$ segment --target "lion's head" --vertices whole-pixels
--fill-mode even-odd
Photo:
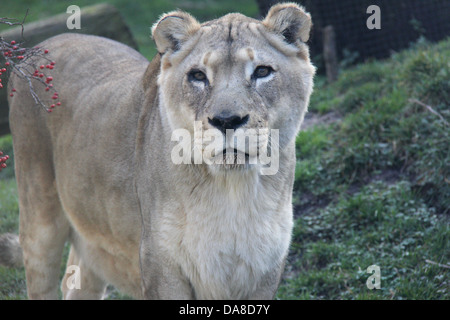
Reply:
[[[242,167],[249,168],[261,153],[276,146],[282,152],[283,148],[295,138],[306,111],[313,85],[314,68],[310,61],[308,48],[305,44],[309,37],[311,22],[310,15],[296,4],[288,3],[274,6],[263,21],[253,19],[240,14],[229,14],[219,19],[201,24],[189,14],[177,11],[166,14],[153,26],[152,33],[161,57],[161,69],[158,81],[160,88],[160,99],[164,107],[171,130],[184,129],[190,133],[193,150],[196,138],[202,137],[203,160],[218,170]],[[243,166],[229,165],[229,159],[236,161],[240,154],[244,160]],[[271,140],[270,134],[274,129],[279,130],[279,141]],[[206,142],[215,141],[214,148],[207,149]],[[244,132],[244,139],[234,139],[238,133]],[[190,158],[194,161],[194,154],[189,154]],[[226,165],[218,165],[223,159]]]

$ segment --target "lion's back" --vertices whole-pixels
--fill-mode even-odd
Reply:
[[[42,165],[53,173],[46,178],[57,180],[60,190],[73,190],[66,194],[75,193],[74,188],[80,187],[80,195],[87,191],[82,186],[93,184],[93,177],[104,182],[105,185],[128,182],[130,174],[126,169],[127,164],[132,165],[137,124],[144,95],[141,80],[149,64],[147,59],[131,48],[112,40],[95,36],[72,34],[61,34],[43,42],[38,46],[49,51],[44,57],[34,62],[36,65],[47,64],[50,59],[56,63],[53,70],[43,69],[44,73],[52,75],[54,87],[58,94],[58,100],[51,99],[53,93],[45,91],[45,85],[32,79],[33,89],[41,101],[47,106],[59,100],[62,104],[54,108],[52,113],[48,113],[40,106],[36,104],[30,92],[29,83],[15,75],[11,75],[9,86],[16,88],[15,97],[9,97],[10,111],[10,124],[16,158],[16,171],[20,173]],[[79,185],[73,185],[72,181],[78,181]],[[116,164],[123,163],[123,167]]]
[[[52,93],[57,92],[62,105],[73,112],[77,108],[107,107],[108,102],[119,99],[132,90],[132,85],[137,83],[136,77],[142,77],[148,65],[148,60],[135,50],[116,41],[92,35],[72,34],[61,34],[46,40],[37,46],[48,51],[47,55],[42,53],[39,57],[32,57],[25,68],[32,74],[39,65],[47,65],[51,61],[55,62],[54,70],[44,69],[39,71],[53,78],[52,82],[54,90],[46,91],[42,79],[33,79],[29,82],[13,73],[8,84],[9,88],[16,88],[16,93],[13,97],[9,97],[10,115],[10,121],[12,126],[19,121],[22,127],[27,115],[35,121],[39,119],[46,119],[46,112],[36,104],[36,100],[31,96],[31,88],[46,107],[57,101],[52,100]],[[19,115],[16,121],[15,112]]]

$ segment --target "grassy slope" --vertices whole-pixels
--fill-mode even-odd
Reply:
[[[450,178],[449,130],[450,112],[450,40],[431,46],[423,42],[417,44],[410,50],[397,54],[387,61],[367,63],[343,72],[336,84],[318,86],[312,98],[310,111],[319,113],[336,112],[342,116],[342,120],[329,126],[319,126],[300,133],[297,139],[297,153],[298,157],[295,186],[296,222],[290,260],[290,271],[277,296],[282,299],[449,299],[448,277],[450,262],[449,238]],[[381,268],[381,289],[372,291],[366,288],[367,267],[374,264]],[[443,119],[428,110],[409,99],[416,99],[431,106]],[[447,264],[446,268],[433,263]]]
[[[301,133],[297,138],[298,154],[294,200],[297,217],[287,275],[281,286],[277,298],[285,299],[448,299],[448,269],[425,261],[429,260],[443,265],[450,262],[448,212],[450,195],[449,188],[449,129],[440,118],[419,105],[408,101],[412,97],[430,105],[449,122],[450,84],[449,68],[450,40],[433,46],[418,44],[414,49],[396,55],[389,61],[364,64],[342,73],[338,82],[330,86],[324,85],[320,78],[311,102],[311,112],[319,113],[338,112],[343,120],[328,126],[317,126]],[[149,26],[161,13],[178,7],[189,11],[204,21],[236,9],[249,15],[256,15],[256,6],[253,1],[207,1],[208,7],[202,7],[199,1],[127,1],[110,1],[120,9],[137,40],[142,52],[150,59],[155,50],[148,38]],[[0,173],[0,232],[17,232],[18,216],[16,185],[13,180],[11,137],[0,137],[0,148],[10,155],[9,168]],[[2,15],[21,17],[26,6],[32,9],[28,21],[64,11],[68,4],[54,1],[36,2],[16,1],[2,10]],[[22,299],[26,297],[23,269],[14,270],[0,267],[0,299]],[[366,288],[366,268],[374,263],[381,267],[381,290],[371,291]],[[126,298],[113,291],[113,298]],[[89,1],[78,1],[80,6]]]

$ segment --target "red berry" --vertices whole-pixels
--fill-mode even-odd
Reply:
[[[50,76],[46,78],[46,81],[50,81],[49,82],[53,80],[53,77]]]
[[[0,156],[4,155],[3,154],[2,150],[1,152],[0,150]]]
[[[58,96],[52,96],[52,99],[58,99]]]
[[[14,96],[12,92],[10,95],[10,97],[13,97]]]
[[[41,64],[40,69],[44,69],[45,67],[46,66],[42,65]]]
[[[21,56],[17,56],[17,59],[21,60],[24,59],[24,56],[20,55]]]
[[[55,62],[53,61],[49,64],[53,66],[55,65]]]
[[[3,86],[0,82],[0,89],[4,88],[3,87]]]
[[[42,78],[44,75],[43,73],[40,73],[39,76],[40,77]]]
[[[8,166],[4,163],[1,163],[0,167],[1,165],[1,168],[5,168]]]
[[[10,64],[10,62],[6,62],[5,65],[5,66],[9,66]]]
[[[52,109],[47,109],[47,112],[50,112],[48,113],[52,112]]]
[[[15,39],[14,41],[13,39],[11,42],[11,45],[15,45],[16,43]]]
[[[2,72],[6,72],[7,71],[6,68],[2,68],[1,71]]]
[[[53,103],[50,107],[51,108],[53,108],[57,105],[54,104]]]
[[[46,86],[45,91],[49,91],[49,89],[51,88],[47,87]]]
[[[14,88],[13,87],[12,92],[16,92],[16,89]]]
[[[17,50],[18,48],[18,46],[13,46],[13,50]]]
[[[9,159],[9,155],[7,155],[5,157],[7,161]]]
[[[51,70],[54,68],[51,64],[49,67],[50,71]]]
[[[44,52],[46,54],[50,51],[47,49],[45,49]]]
[[[59,106],[61,105],[61,102],[57,102],[56,105]]]

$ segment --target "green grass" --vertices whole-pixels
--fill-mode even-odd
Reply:
[[[343,118],[329,125],[318,125],[300,133],[296,140],[297,160],[294,190],[295,222],[294,234],[285,277],[277,294],[277,299],[450,299],[449,282],[450,242],[449,218],[450,198],[449,150],[450,94],[450,39],[433,45],[421,40],[410,49],[396,54],[386,61],[372,61],[342,71],[337,82],[328,85],[320,75],[316,80],[316,89],[311,99],[310,112],[321,114],[336,112]],[[117,6],[130,26],[141,50],[150,59],[155,51],[149,36],[149,28],[161,13],[178,8],[191,12],[202,21],[211,19],[231,11],[239,11],[251,16],[258,16],[255,1],[141,1],[128,2],[117,0],[110,2]],[[0,137],[0,149],[11,156],[7,168],[0,173],[0,232],[18,232],[17,193],[13,167],[14,160],[10,136]],[[27,5],[31,9],[28,21],[63,12],[70,2],[50,1],[16,1],[2,9],[2,16],[21,17]],[[0,268],[0,299],[26,299],[26,293],[23,269]],[[369,290],[365,283],[370,275],[365,270],[371,265],[379,265],[381,272],[381,290]],[[416,99],[430,106],[439,116],[410,99]],[[113,289],[109,298],[128,299]],[[86,0],[77,2],[81,6],[93,3]]]
[[[333,111],[342,115],[342,121],[327,126],[321,125],[300,133],[297,139],[297,165],[294,196],[297,217],[289,263],[289,272],[277,295],[278,299],[449,299],[450,233],[449,227],[450,189],[450,126],[450,39],[434,45],[421,41],[408,50],[395,55],[389,60],[362,64],[342,72],[337,82],[327,85],[323,79],[316,82],[316,90],[311,99],[310,111],[321,114]],[[381,290],[369,290],[366,285],[369,275],[365,270],[371,265],[378,265],[381,270]],[[431,107],[438,115],[411,100],[415,99]]]
[[[9,135],[4,137],[0,137],[0,149],[11,157],[7,162],[8,167],[0,172],[0,234],[7,233],[18,233],[18,204],[17,185],[14,176],[13,166],[10,161],[13,156],[11,136]],[[9,299],[26,299],[26,293],[25,274],[23,268],[14,269],[0,266],[0,300]]]
[[[414,186],[431,195],[424,200],[437,207],[439,212],[447,213],[450,207],[449,192],[449,130],[448,125],[450,97],[450,41],[444,41],[437,45],[431,46],[425,44],[417,45],[412,49],[397,55],[385,62],[363,64],[342,73],[339,80],[331,85],[318,86],[311,100],[310,111],[315,112],[323,112],[325,103],[330,103],[327,109],[339,112],[343,117],[342,121],[325,128],[317,128],[301,133],[297,139],[298,168],[307,167],[307,173],[297,172],[296,186],[299,195],[306,192],[328,196],[338,188],[345,189],[353,184],[363,183],[372,176],[385,170],[397,170],[416,182]],[[411,102],[413,98],[431,106],[445,121],[417,103]],[[317,150],[311,154],[303,150],[320,136],[320,143],[314,144]],[[383,70],[384,77],[380,78],[379,70]],[[311,179],[316,187],[310,188]],[[317,172],[311,178],[310,172]]]
[[[412,190],[409,182],[402,181],[389,186],[382,182],[373,183],[363,187],[361,191],[349,196],[343,196],[335,203],[317,213],[299,217],[296,222],[291,258],[292,267],[297,275],[292,279],[286,281],[279,291],[278,296],[284,299],[310,298],[317,299],[448,299],[447,269],[428,264],[425,260],[429,260],[444,264],[450,261],[450,253],[448,245],[450,240],[448,224],[443,224],[437,215]],[[370,274],[365,273],[369,265],[378,265],[381,270],[381,289],[372,291],[366,287],[366,281]]]

